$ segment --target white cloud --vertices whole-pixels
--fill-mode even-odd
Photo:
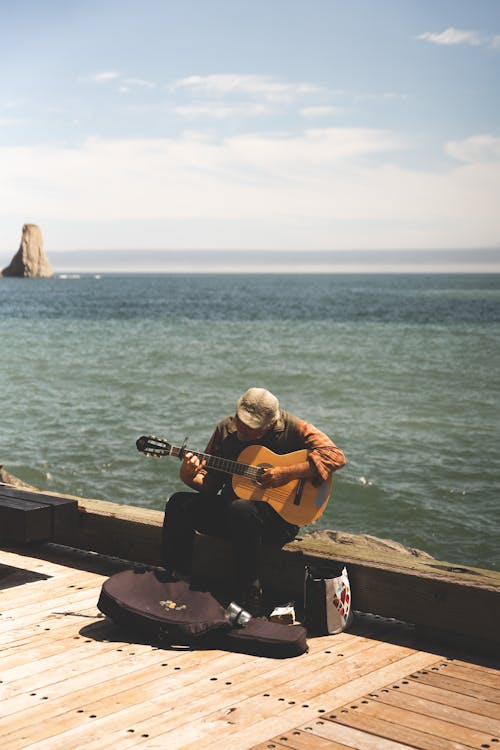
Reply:
[[[287,83],[279,82],[268,76],[229,74],[214,74],[206,76],[191,76],[177,80],[172,86],[172,90],[184,89],[191,92],[208,96],[223,97],[231,95],[238,95],[257,96],[269,101],[290,101],[302,96],[318,93],[323,90],[320,86],[310,83]]]
[[[461,155],[460,164],[447,172],[408,169],[394,165],[394,155],[404,144],[392,133],[370,129],[326,128],[291,134],[247,134],[216,141],[194,132],[175,139],[88,140],[82,148],[42,147],[0,148],[0,205],[2,214],[23,222],[28,215],[41,224],[95,226],[95,247],[131,247],[130,222],[139,226],[142,247],[201,247],[330,249],[352,247],[459,247],[498,244],[498,217],[500,162],[483,160],[484,149],[498,150],[497,140],[487,143],[477,135],[458,144],[448,144],[447,150]],[[75,242],[72,235],[63,247]],[[158,233],[158,222],[166,230]]]
[[[135,87],[151,89],[156,88],[156,83],[145,79],[137,78],[131,77],[133,78],[125,78],[124,81],[125,85],[130,86],[135,86]]]
[[[254,117],[268,114],[272,111],[268,106],[255,103],[246,103],[234,105],[224,105],[209,103],[211,104],[203,104],[181,105],[173,107],[172,111],[179,117],[192,120],[199,119],[220,120],[235,117]]]
[[[131,88],[135,88],[152,89],[156,88],[156,83],[145,79],[134,77],[127,77],[121,72],[112,70],[108,71],[103,71],[91,74],[82,78],[82,80],[99,84],[104,84],[114,82],[120,84],[118,89],[121,93],[125,93],[129,92]]]
[[[121,73],[114,71],[102,71],[90,75],[85,77],[85,80],[91,81],[97,83],[104,83],[118,79],[121,75]]]
[[[496,161],[500,163],[500,137],[489,134],[479,134],[460,141],[451,141],[446,144],[445,149],[448,154],[459,161],[470,163],[480,163]]]
[[[309,118],[315,118],[335,116],[344,111],[343,108],[336,107],[332,106],[312,106],[310,107],[304,107],[299,110],[300,117]]]
[[[431,42],[439,45],[443,45],[447,46],[464,44],[476,46],[482,44],[482,38],[476,30],[463,30],[452,27],[448,27],[445,31],[439,33],[431,32],[426,32],[421,34],[416,37],[417,39]]]

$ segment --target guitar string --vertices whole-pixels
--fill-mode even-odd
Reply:
[[[203,460],[207,459],[213,465],[209,467],[241,478],[240,481],[248,480],[248,484],[252,489],[254,486],[252,479],[257,480],[260,474],[260,468],[240,463],[232,460],[210,455],[197,451],[190,451],[195,455]],[[279,487],[272,488],[262,488],[263,491],[270,490],[272,494],[271,499],[285,503],[290,496],[290,492]],[[159,446],[152,448],[153,455],[157,455],[161,456],[168,455],[180,456],[182,449],[171,446],[170,451]],[[239,471],[232,471],[213,464],[223,464],[228,467],[232,466]],[[294,482],[300,480],[290,480]]]
[[[257,480],[261,471],[260,467],[240,463],[233,460],[211,455],[201,452],[192,450],[191,452],[201,460],[207,460],[207,467],[227,473],[245,477],[249,477]],[[160,445],[157,447],[153,445],[149,449],[152,455],[181,457],[182,449],[172,446],[168,449]]]
[[[241,468],[244,473],[232,472],[219,467],[213,466],[211,468],[239,477],[239,481],[243,483],[248,479],[248,485],[251,489],[255,487],[252,477],[256,480],[258,479],[260,472],[259,468],[235,462],[228,459],[220,459],[221,463],[227,461],[228,463]],[[284,503],[290,495],[290,492],[280,489],[280,487],[268,488],[262,487],[263,492],[270,490],[272,494],[272,499],[280,500]],[[152,449],[152,455],[157,455],[161,457],[171,455],[163,449]],[[196,452],[197,457],[208,455]],[[290,480],[294,482],[299,480]]]

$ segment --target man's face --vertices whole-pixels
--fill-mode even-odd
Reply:
[[[238,439],[242,442],[252,442],[260,439],[274,426],[274,422],[263,428],[253,428],[249,427],[242,422],[236,414],[235,421],[236,421],[237,435]]]

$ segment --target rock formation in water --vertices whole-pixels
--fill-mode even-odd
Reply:
[[[365,549],[369,549],[375,552],[394,552],[421,558],[434,559],[429,553],[415,548],[406,547],[400,543],[393,540],[381,538],[366,534],[351,534],[347,532],[331,530],[320,530],[308,534],[307,538],[326,542],[330,541],[339,544],[346,545],[346,550],[349,545],[353,548],[361,545]]]
[[[13,258],[9,266],[3,269],[0,275],[2,276],[38,278],[47,278],[53,276],[53,270],[44,249],[42,235],[38,226],[34,224],[26,224],[23,226],[21,242],[19,249]]]
[[[22,480],[15,476],[11,474],[0,464],[0,483],[6,484],[14,487],[20,489],[33,490],[37,489],[26,483]]]

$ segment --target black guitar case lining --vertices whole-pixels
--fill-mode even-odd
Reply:
[[[251,618],[243,627],[233,626],[226,610],[210,592],[197,590],[184,581],[173,581],[162,572],[157,570],[136,571],[127,569],[112,576],[103,583],[97,606],[101,612],[109,617],[117,624],[142,637],[162,645],[185,645],[203,648],[214,648],[277,658],[296,656],[307,651],[306,630],[300,626],[292,626]]]

